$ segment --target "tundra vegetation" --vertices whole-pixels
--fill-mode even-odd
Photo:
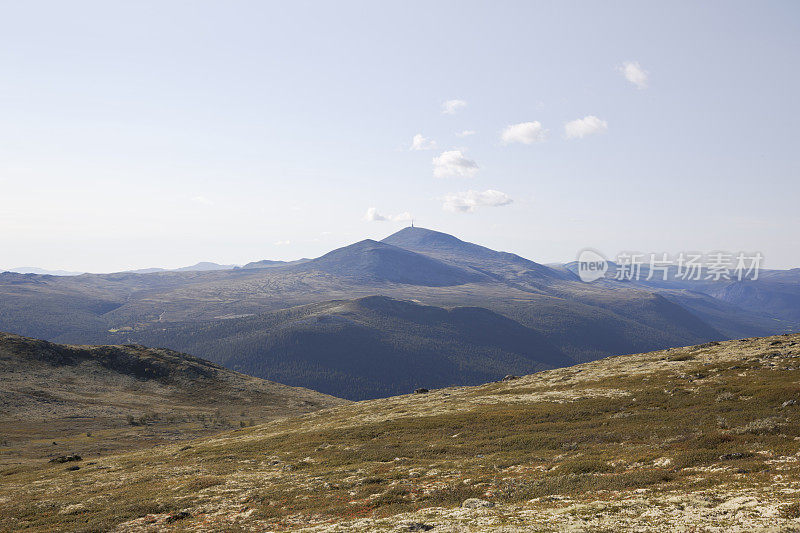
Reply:
[[[297,531],[415,531],[432,526],[434,531],[623,531],[627,530],[750,531],[768,527],[800,528],[800,334],[737,340],[616,357],[472,387],[458,387],[348,404],[232,430],[198,440],[121,453],[99,453],[65,464],[29,460],[0,471],[0,528],[5,530],[136,531],[186,530]]]

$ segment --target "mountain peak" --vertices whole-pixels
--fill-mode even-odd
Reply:
[[[452,235],[442,232],[420,227],[406,227],[385,238],[381,242],[397,245],[401,242],[408,244],[414,243],[421,244],[445,243],[456,244],[460,243],[467,244]]]
[[[429,286],[450,286],[485,280],[485,276],[474,271],[442,262],[422,254],[384,242],[366,239],[332,251],[318,258],[303,264],[300,268],[321,270],[332,274],[364,280],[380,281]]]
[[[459,239],[449,234],[424,228],[412,227],[407,227],[385,238],[381,242],[389,244],[462,266],[467,266],[478,270],[492,269],[498,272],[503,271],[524,272],[528,278],[564,278],[565,275],[552,269],[511,253],[498,251]]]

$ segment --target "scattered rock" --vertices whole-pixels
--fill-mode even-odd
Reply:
[[[775,346],[780,345],[784,342],[780,340],[775,340],[771,342],[770,341],[770,346]]]
[[[414,392],[415,394],[419,394],[428,393],[429,391],[429,389],[425,388],[416,388]]]
[[[716,341],[710,341],[712,342],[708,342],[698,345],[697,344],[697,348],[707,348],[720,345],[720,343]]]
[[[187,511],[181,511],[179,512],[171,515],[166,518],[166,523],[171,523],[187,518],[191,516],[189,512]]]
[[[81,503],[75,504],[67,505],[60,510],[59,514],[65,515],[69,515],[78,514],[87,511],[87,507]]]
[[[653,466],[664,468],[670,466],[673,462],[671,458],[666,457],[662,457],[660,458],[655,460],[653,464],[655,465]]]
[[[745,509],[757,507],[759,504],[758,500],[749,496],[738,496],[730,499],[716,506],[716,509],[725,512],[737,512]]]
[[[187,445],[180,448],[179,451],[185,451],[191,449],[192,447],[191,445]]]
[[[477,498],[469,498],[462,503],[461,507],[464,508],[476,509],[479,508],[491,508],[496,505],[492,502],[488,501]]]
[[[435,526],[419,522],[413,522],[408,524],[407,531],[428,531],[434,529]]]
[[[514,380],[519,379],[519,376],[511,375],[506,375],[503,379],[502,377],[502,381],[510,381]]]
[[[65,455],[50,459],[49,462],[52,463],[63,463],[75,461],[80,461],[82,460],[81,456],[76,454],[70,455]]]
[[[793,399],[791,399],[782,403],[781,408],[785,408],[789,406],[793,406],[797,404],[797,401]]]
[[[744,426],[735,428],[733,432],[737,434],[743,434],[747,433],[756,434],[765,434],[777,432],[782,422],[781,418],[769,417],[753,421]]]
[[[723,392],[723,393],[716,397],[716,402],[730,401],[735,399],[736,397],[733,393],[729,392]]]
[[[80,466],[74,465],[68,467],[64,470],[69,471],[76,471],[80,469]]]
[[[718,456],[720,460],[734,460],[752,457],[753,455],[752,453],[742,452],[736,452],[732,453],[729,453]]]

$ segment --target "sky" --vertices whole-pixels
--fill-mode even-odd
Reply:
[[[312,257],[365,238],[382,239],[410,222],[543,263],[572,261],[587,246],[611,256],[623,250],[677,254],[682,251],[760,251],[768,268],[800,267],[800,2],[709,2],[434,2],[96,1],[0,1],[0,269],[24,266],[98,272],[158,266],[172,268],[204,261],[240,264],[255,260]]]

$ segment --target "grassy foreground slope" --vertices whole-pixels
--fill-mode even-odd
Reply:
[[[250,425],[283,416],[302,414],[313,410],[342,404],[346,401],[306,389],[288,386],[231,371],[208,361],[169,350],[147,348],[137,345],[115,346],[78,346],[62,345],[0,332],[0,466],[24,464],[33,459],[45,459],[67,454],[96,455],[163,442],[189,439],[244,425]]]
[[[432,531],[756,531],[767,527],[782,531],[800,529],[800,334],[722,342],[612,358],[475,387],[461,387],[356,403],[234,431],[186,445],[166,445],[150,450],[94,459],[73,472],[62,465],[35,463],[0,471],[0,530],[25,530],[212,531],[420,531],[432,525]],[[492,502],[492,507],[466,508],[461,504],[470,497]]]

